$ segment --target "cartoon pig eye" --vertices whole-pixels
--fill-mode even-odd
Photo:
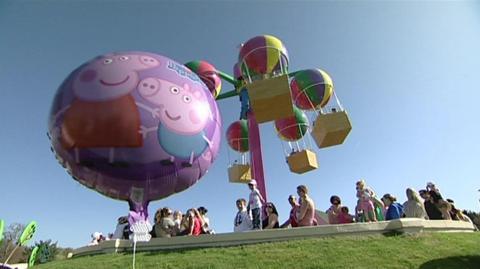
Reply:
[[[119,59],[121,60],[119,61],[125,61],[129,60],[129,57],[125,56],[121,56]]]
[[[181,91],[176,87],[171,87],[170,89],[171,93],[176,94],[177,94]]]
[[[113,61],[113,59],[110,59],[108,58],[104,60],[103,63],[106,64],[111,64]]]
[[[192,100],[190,96],[185,95],[184,97],[183,95],[183,101],[186,103],[190,103]]]

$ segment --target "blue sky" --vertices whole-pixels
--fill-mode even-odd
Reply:
[[[379,195],[390,192],[404,201],[406,187],[422,188],[427,181],[434,180],[446,197],[454,199],[458,207],[479,211],[479,178],[478,174],[480,146],[478,116],[480,53],[480,5],[474,2],[366,2],[330,2],[314,1],[290,3],[281,1],[243,2],[213,1],[209,2],[111,1],[0,1],[0,139],[1,143],[0,160],[1,176],[0,217],[8,223],[38,220],[39,228],[35,240],[46,239],[58,240],[61,246],[78,247],[87,243],[92,231],[113,232],[117,217],[126,213],[128,208],[126,202],[112,200],[82,186],[69,177],[50,152],[46,134],[48,113],[57,87],[73,69],[96,55],[119,50],[141,50],[161,54],[181,62],[199,59],[207,60],[229,74],[238,56],[238,45],[256,35],[271,34],[281,39],[289,50],[291,70],[322,68],[331,74],[338,95],[350,115],[353,129],[345,143],[340,146],[316,151],[320,166],[318,170],[300,176],[290,173],[284,159],[281,142],[276,136],[272,124],[262,124],[261,131],[268,196],[277,206],[282,220],[287,217],[289,208],[286,198],[300,184],[307,184],[319,209],[327,209],[330,195],[337,194],[352,211],[355,201],[355,181],[363,177]],[[150,204],[150,213],[163,205],[182,210],[203,205],[208,208],[213,227],[219,232],[231,232],[236,198],[248,197],[248,187],[227,183],[228,148],[223,140],[220,154],[207,175],[191,188],[183,192]],[[224,129],[238,117],[240,106],[237,98],[219,101]],[[225,82],[223,92],[232,89]]]

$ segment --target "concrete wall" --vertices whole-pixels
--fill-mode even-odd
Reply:
[[[228,233],[212,235],[203,235],[196,237],[186,236],[167,238],[154,238],[149,242],[137,243],[137,251],[148,251],[163,250],[182,249],[206,247],[219,247],[251,244],[263,242],[271,242],[327,236],[356,235],[382,234],[386,232],[393,231],[408,233],[435,232],[473,232],[475,228],[472,223],[457,221],[431,220],[426,220],[410,218],[406,218],[396,220],[371,223],[358,223],[334,225],[327,225],[308,227],[285,229],[278,229],[258,231],[251,231],[240,233]],[[73,257],[88,255],[107,253],[130,252],[133,250],[133,242],[128,240],[112,240],[110,241],[105,241],[95,246],[88,246],[76,249],[73,253]]]

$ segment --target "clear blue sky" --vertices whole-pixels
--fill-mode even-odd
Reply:
[[[128,208],[126,202],[112,200],[82,186],[68,176],[51,154],[46,134],[48,112],[57,87],[72,70],[90,58],[103,53],[121,50],[142,50],[161,54],[181,62],[197,59],[206,59],[229,74],[237,57],[239,44],[258,34],[272,34],[282,39],[289,51],[292,70],[319,67],[331,74],[339,96],[350,114],[353,130],[343,146],[317,151],[320,164],[320,169],[301,176],[290,173],[284,159],[281,143],[276,137],[272,124],[261,125],[265,169],[269,197],[277,206],[282,220],[286,218],[289,208],[286,199],[299,184],[307,184],[319,209],[328,208],[330,195],[337,193],[352,210],[355,203],[355,181],[362,177],[380,194],[390,192],[404,201],[406,187],[422,188],[427,181],[434,180],[446,197],[454,199],[458,207],[478,211],[480,132],[478,116],[480,53],[480,4],[473,2],[327,2],[314,1],[291,3],[278,1],[250,2],[212,2],[96,1],[4,1],[0,2],[0,139],[1,143],[0,160],[1,176],[0,215],[7,223],[37,220],[40,226],[35,240],[52,238],[62,246],[78,247],[87,243],[92,231],[113,232],[117,217],[126,213]],[[208,208],[213,227],[219,232],[231,231],[237,197],[248,197],[247,186],[230,184],[227,179],[228,149],[223,140],[220,155],[206,176],[190,189],[150,205],[150,213],[163,206],[184,210],[202,205]],[[237,98],[219,102],[225,129],[238,115],[240,106]],[[224,91],[231,89],[225,83]]]

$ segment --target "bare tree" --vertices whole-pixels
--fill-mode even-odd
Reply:
[[[4,235],[4,239],[1,244],[0,247],[0,262],[3,262],[7,257],[10,253],[8,252],[12,251],[26,226],[24,224],[16,223],[11,223],[6,229]]]

